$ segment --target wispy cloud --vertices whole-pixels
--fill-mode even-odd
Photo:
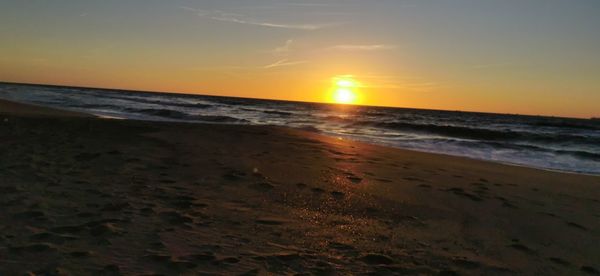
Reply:
[[[321,7],[319,8],[326,7],[332,7],[337,6],[330,3],[309,3],[305,2],[303,3],[282,3],[283,5],[301,7]]]
[[[384,82],[368,84],[362,86],[368,88],[383,89],[399,89],[411,91],[426,92],[439,87],[440,85],[434,82],[411,82],[400,81],[396,82]]]
[[[273,54],[280,56],[289,54],[292,50],[293,44],[294,44],[294,40],[290,39],[288,39],[283,45],[279,46],[272,50]]]
[[[282,59],[270,64],[266,65],[261,68],[266,69],[270,69],[274,68],[291,66],[308,63],[308,61],[293,61],[286,59]]]
[[[250,18],[244,15],[235,13],[231,13],[217,10],[209,10],[197,9],[189,7],[181,6],[180,8],[188,11],[195,12],[198,16],[218,21],[257,26],[272,28],[276,28],[311,31],[320,29],[331,26],[340,25],[338,24],[294,24],[280,23],[270,22],[266,20],[262,20],[254,18]]]
[[[222,66],[200,67],[192,67],[188,70],[197,71],[241,71],[245,72],[256,71],[257,69],[261,70],[276,69],[274,68],[288,67],[303,64],[309,63],[309,61],[303,60],[292,60],[286,58],[280,59],[272,63],[266,65],[256,66],[249,66],[227,65]]]
[[[350,76],[360,81],[361,87],[365,88],[384,89],[399,89],[409,91],[422,92],[426,92],[440,87],[441,85],[439,83],[420,78],[409,78],[392,75],[367,74],[365,75],[360,75]]]
[[[470,67],[473,69],[486,69],[503,67],[507,67],[515,64],[511,62],[498,62],[496,63],[479,64],[473,65]]]
[[[341,45],[336,45],[329,48],[330,49],[335,50],[356,51],[374,51],[391,50],[397,48],[396,45],[382,44],[367,44],[363,45],[349,44],[345,44]]]

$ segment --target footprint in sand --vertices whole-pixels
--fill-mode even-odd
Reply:
[[[449,270],[445,269],[447,270],[443,270],[438,273],[438,276],[457,276],[461,274],[453,270]]]
[[[566,222],[568,226],[581,230],[585,231],[589,230],[587,228],[579,224],[572,222]]]
[[[104,223],[90,229],[90,234],[94,236],[104,236],[115,235],[119,235],[123,233],[123,230],[115,225],[111,223]]]
[[[261,272],[262,271],[258,268],[254,268],[256,269],[252,269],[244,273],[240,274],[240,276],[255,276],[260,274]]]
[[[90,257],[94,254],[90,251],[74,251],[67,254],[71,256],[71,257],[78,258],[85,258]]]
[[[174,225],[180,225],[188,223],[193,223],[193,218],[190,217],[186,215],[183,215],[178,212],[170,211],[172,212],[163,212],[159,214],[163,219],[167,220],[169,224]]]
[[[580,270],[583,272],[584,272],[591,275],[600,275],[600,271],[595,268],[590,266],[584,266],[586,265],[582,266],[581,266]]]
[[[540,214],[551,217],[556,218],[560,217],[559,216],[553,213],[547,212],[537,212]]]
[[[550,257],[549,260],[556,264],[564,266],[570,266],[571,264],[567,261],[563,259],[556,257]]]
[[[125,160],[125,162],[130,163],[137,163],[143,161],[139,158],[129,158]]]
[[[85,229],[84,228],[83,226],[58,226],[60,227],[55,227],[50,229],[50,232],[61,234],[76,234],[81,232]]]
[[[265,182],[258,182],[260,183],[255,183],[250,185],[249,187],[255,190],[262,191],[267,191],[271,190],[275,188],[272,184]]]
[[[512,203],[508,201],[504,201],[506,202],[503,202],[502,206],[509,208],[518,209],[518,207]]]
[[[230,264],[236,264],[240,262],[241,260],[235,257],[227,257],[217,260],[217,263]]]
[[[57,234],[48,232],[44,232],[36,234],[35,234],[29,237],[31,241],[42,242],[46,242],[52,244],[63,244],[70,241],[74,241],[79,239],[79,237],[74,235],[61,234]]]
[[[47,219],[45,213],[41,211],[37,211],[32,210],[28,211],[25,211],[14,215],[12,216],[16,219],[24,219],[24,220],[28,219],[41,220],[45,220]]]
[[[467,192],[462,189],[463,188],[453,187],[455,188],[450,188],[445,190],[445,191],[454,193],[455,194],[461,196],[466,197],[474,201],[480,202],[481,201],[484,199],[478,196]]]
[[[165,184],[172,184],[177,183],[177,181],[170,179],[162,179],[158,182]]]
[[[166,267],[172,270],[179,272],[184,272],[187,270],[195,268],[198,265],[192,261],[174,259],[173,257],[167,254],[160,253],[151,251],[148,251],[149,254],[145,255],[144,258],[156,264],[161,264]]]
[[[111,212],[120,212],[124,210],[124,209],[131,208],[131,204],[127,202],[119,202],[115,203],[111,203],[107,204],[101,209],[102,211]]]
[[[102,272],[103,275],[121,275],[119,266],[112,264],[111,264],[103,267]]]
[[[455,265],[464,269],[476,269],[481,267],[481,263],[464,258],[456,258],[451,261],[455,264]]]
[[[478,191],[485,192],[491,190],[486,186],[487,184],[479,182],[475,182],[470,184],[472,185],[470,186],[474,186]]]
[[[359,260],[367,264],[372,265],[389,265],[394,263],[394,260],[388,256],[380,254],[371,253],[369,254],[363,255],[363,256],[359,258]]]
[[[341,199],[345,197],[345,193],[337,191],[333,191],[329,194],[333,195],[331,196],[337,199]]]
[[[21,193],[22,191],[23,190],[16,186],[10,186],[6,187],[0,187],[0,194],[8,194]]]
[[[82,218],[89,218],[97,216],[99,216],[101,215],[97,213],[87,212],[81,212],[77,214],[77,217]]]
[[[331,248],[335,250],[344,251],[355,251],[355,247],[352,246],[347,244],[335,242],[331,242],[327,245]]]
[[[502,202],[502,206],[505,207],[509,208],[518,209],[518,207],[510,201],[507,199],[501,196],[496,196],[496,200],[497,199]]]
[[[247,175],[243,172],[238,170],[233,169],[229,169],[227,172],[222,175],[222,178],[229,181],[236,181],[240,180]]]
[[[534,254],[535,252],[535,251],[528,247],[520,243],[516,242],[508,246],[512,248],[528,254]]]
[[[289,222],[288,220],[282,218],[272,217],[264,217],[256,220],[256,222],[260,224],[267,225],[276,226],[285,224]]]
[[[192,206],[196,206],[195,202],[196,198],[189,196],[183,195],[179,195],[168,199],[170,205],[171,205],[178,209],[188,209],[192,207]]]
[[[346,177],[347,179],[356,184],[360,184],[358,183],[362,182],[362,178],[352,175],[351,177],[350,175]]]
[[[320,188],[312,188],[311,191],[316,194],[321,194],[325,192],[326,191]]]
[[[297,183],[296,186],[297,187],[300,189],[304,189],[308,186],[306,184],[302,183]]]
[[[24,246],[10,247],[9,250],[10,251],[14,253],[34,253],[43,252],[47,253],[49,252],[51,253],[58,252],[58,250],[56,246],[52,244],[48,243],[31,243],[33,244],[28,244]]]
[[[198,263],[212,262],[216,260],[216,255],[212,252],[205,252],[201,253],[195,254],[185,256],[181,259],[193,262]]]
[[[403,179],[408,181],[415,182],[425,182],[425,180],[420,178],[414,177],[404,177]]]
[[[112,151],[107,151],[106,154],[113,155],[121,155],[122,153],[118,150],[110,150]]]

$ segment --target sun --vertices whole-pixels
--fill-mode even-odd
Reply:
[[[358,82],[352,78],[348,76],[341,77],[333,77],[333,89],[332,102],[339,104],[356,104],[358,101],[358,95],[356,91],[359,86]]]
[[[357,98],[356,94],[354,92],[347,88],[338,88],[334,93],[334,100],[336,103],[343,104],[351,104],[356,102],[356,98]]]

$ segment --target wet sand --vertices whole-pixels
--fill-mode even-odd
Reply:
[[[597,274],[600,268],[600,177],[558,173],[447,156],[380,147],[287,128],[143,122],[92,118],[84,115],[0,101],[0,271],[0,275],[19,275],[25,273],[79,275],[87,274],[242,275],[341,275],[374,273],[378,275],[417,274]]]

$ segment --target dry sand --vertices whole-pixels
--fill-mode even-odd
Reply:
[[[414,274],[536,274],[541,275],[598,273],[600,266],[600,177],[566,174],[369,145],[291,129],[266,127],[158,123],[100,119],[0,101],[0,271],[0,275],[39,274],[86,274],[247,275],[292,274],[340,275],[373,273],[379,275]]]

